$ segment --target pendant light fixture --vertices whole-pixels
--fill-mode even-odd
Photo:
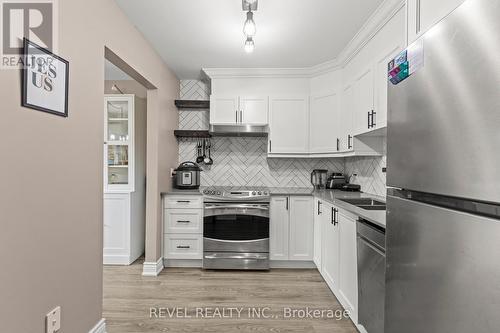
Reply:
[[[243,32],[246,38],[244,46],[245,52],[250,53],[254,51],[255,46],[254,41],[254,37],[257,31],[255,22],[253,18],[253,11],[257,10],[257,4],[258,0],[242,0],[242,8],[246,13],[246,20],[243,27]]]
[[[252,37],[247,37],[247,39],[245,43],[245,47],[244,48],[246,53],[251,53],[253,52],[255,47],[254,42]]]
[[[250,9],[247,13],[247,18],[244,24],[243,31],[246,37],[251,37],[255,36],[256,32],[256,27],[255,23],[253,19],[253,13]]]

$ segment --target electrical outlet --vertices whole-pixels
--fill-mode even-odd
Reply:
[[[170,176],[173,177],[174,177],[174,168],[170,168]]]
[[[55,333],[59,331],[61,326],[61,310],[60,306],[58,306],[47,314],[46,317],[46,333]]]

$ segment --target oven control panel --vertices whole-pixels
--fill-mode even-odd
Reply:
[[[203,193],[205,196],[215,198],[221,200],[269,200],[270,194],[269,190],[266,188],[244,188],[222,187],[211,187],[203,190]]]

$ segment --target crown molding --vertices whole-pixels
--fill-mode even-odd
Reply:
[[[310,67],[294,68],[202,68],[202,77],[207,77],[211,79],[244,78],[310,78],[336,70],[343,68],[378,32],[399,10],[405,6],[406,0],[385,0],[374,12],[341,52],[339,57]]]
[[[339,67],[345,67],[350,60],[359,53],[359,52],[397,13],[400,10],[405,7],[406,1],[404,0],[385,0],[374,12],[338,56],[338,63]]]
[[[239,78],[243,77],[250,78],[306,78],[310,77],[310,68],[202,68],[203,72],[211,79],[232,78]]]

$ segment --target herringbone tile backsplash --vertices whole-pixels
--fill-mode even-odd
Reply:
[[[267,159],[267,142],[266,138],[236,137],[215,137],[211,139],[212,145],[212,157],[215,163],[211,166],[202,166],[201,186],[257,186],[280,187],[310,187],[310,172],[314,169],[327,169],[331,172],[335,171],[348,174],[357,173],[358,177],[352,181],[361,185],[364,192],[380,195],[385,195],[385,174],[381,172],[386,163],[386,157],[363,157],[316,159]],[[204,110],[200,111],[188,110],[179,112],[179,129],[209,129],[209,112]],[[194,80],[181,80],[180,89],[180,99],[209,100],[210,87],[203,82]],[[197,156],[196,149],[197,139],[179,139],[179,161],[195,161]]]

